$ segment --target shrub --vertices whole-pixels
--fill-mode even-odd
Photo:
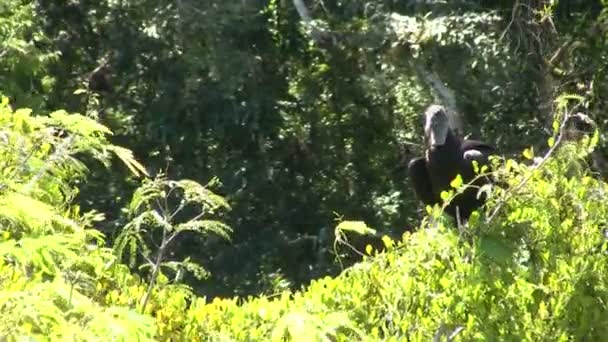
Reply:
[[[188,328],[173,335],[189,339],[203,336],[211,340],[274,340],[315,341],[385,340],[389,341],[443,339],[484,340],[596,340],[608,334],[608,294],[606,240],[603,231],[608,213],[605,182],[594,178],[583,162],[597,140],[586,138],[582,142],[564,144],[538,165],[525,161],[503,160],[498,171],[509,188],[493,191],[487,214],[474,214],[467,226],[460,230],[440,218],[437,208],[423,222],[418,232],[405,234],[402,241],[385,253],[374,253],[363,262],[348,269],[336,278],[319,279],[300,292],[242,300],[232,299],[215,299],[208,305],[196,300],[188,311]]]
[[[212,299],[194,296],[190,288],[168,278],[160,258],[155,264],[159,272],[147,284],[132,273],[103,242],[103,235],[93,227],[103,217],[96,212],[82,213],[69,202],[76,190],[75,181],[83,178],[88,168],[75,157],[86,152],[107,164],[111,152],[117,153],[136,172],[145,172],[128,151],[112,145],[106,140],[108,129],[83,116],[59,111],[43,117],[35,117],[27,110],[13,111],[4,100],[0,105],[0,159],[3,165],[0,181],[0,335],[12,341],[26,338],[74,340],[113,339],[117,340],[308,341],[389,341],[438,339],[487,340],[596,340],[608,334],[608,292],[605,224],[608,213],[605,183],[593,177],[584,162],[596,143],[598,135],[578,142],[560,143],[560,139],[550,139],[550,153],[537,162],[496,159],[497,174],[505,187],[492,190],[486,213],[472,215],[467,225],[456,227],[444,219],[439,207],[432,208],[415,233],[406,233],[398,243],[383,238],[387,251],[381,254],[367,247],[364,261],[343,271],[338,277],[314,280],[305,290],[247,298]],[[182,185],[185,196],[205,193],[215,199],[206,210],[227,206],[223,200],[190,181],[174,182],[163,179],[145,181],[132,202],[141,204],[152,194],[161,194],[165,185]],[[163,230],[166,234],[192,228],[227,234],[228,228],[216,220],[197,223],[200,216]],[[340,225],[341,229],[370,230],[364,223],[348,222]],[[155,215],[157,207],[144,205],[132,214]],[[523,156],[534,159],[530,149]]]

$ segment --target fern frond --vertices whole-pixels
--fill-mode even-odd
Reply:
[[[55,275],[58,271],[64,267],[65,263],[71,260],[77,260],[83,245],[81,241],[73,234],[54,234],[33,238],[27,237],[17,241],[11,240],[1,243],[0,255],[8,258],[18,265],[33,270],[30,272],[43,272],[49,275]]]
[[[175,182],[175,186],[184,191],[184,199],[189,203],[201,204],[208,210],[212,212],[220,208],[230,209],[230,206],[226,200],[222,197],[209,190],[207,187],[202,185],[195,181],[187,179],[183,179]]]
[[[157,199],[162,198],[163,193],[162,184],[157,180],[147,180],[147,178],[137,190],[134,193],[128,209],[129,213],[133,215],[137,214],[142,208],[150,205],[153,201]]]
[[[55,212],[53,207],[47,204],[28,196],[17,193],[7,193],[0,197],[0,207],[3,209],[0,212],[0,222],[3,222],[3,229],[11,232],[11,235],[19,237],[23,235],[36,236],[52,232],[53,227],[51,223],[59,217]]]
[[[124,163],[135,176],[140,177],[143,175],[150,177],[149,173],[143,165],[137,161],[133,154],[134,153],[130,150],[119,146],[111,145],[107,148],[112,152]]]
[[[194,221],[190,221],[177,225],[175,229],[177,232],[190,231],[207,234],[212,233],[216,234],[227,240],[230,240],[230,233],[232,233],[232,229],[227,225],[219,221],[215,220],[196,220]]]
[[[47,125],[60,127],[71,133],[87,137],[99,137],[113,134],[107,127],[92,119],[77,113],[71,114],[64,110],[58,110],[49,114],[49,116],[44,121]]]

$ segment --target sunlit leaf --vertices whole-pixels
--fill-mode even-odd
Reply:
[[[117,157],[119,157],[134,175],[138,176],[144,175],[148,177],[150,176],[145,167],[135,159],[131,150],[117,146],[112,145],[114,146],[110,146],[111,151],[113,151]]]
[[[372,255],[373,249],[374,248],[370,245],[368,243],[365,247],[365,251],[367,255]]]
[[[395,244],[395,241],[388,236],[387,235],[383,235],[382,238],[383,243],[385,247],[389,250],[393,248]]]
[[[451,187],[456,189],[460,188],[463,184],[463,179],[461,175],[459,173],[450,183],[450,185]]]
[[[336,230],[339,231],[347,231],[354,232],[360,235],[372,235],[376,234],[376,230],[369,227],[362,221],[343,221],[337,225]]]
[[[440,197],[443,201],[447,201],[450,197],[451,196],[449,192],[447,191],[443,191],[440,193]]]
[[[526,159],[531,160],[534,158],[534,154],[533,147],[532,147],[525,149],[522,154]]]

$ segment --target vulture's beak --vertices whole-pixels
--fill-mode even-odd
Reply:
[[[431,146],[441,146],[445,144],[446,138],[446,134],[441,134],[442,132],[441,133],[436,131],[437,130],[431,130],[430,134],[429,135],[429,142]]]

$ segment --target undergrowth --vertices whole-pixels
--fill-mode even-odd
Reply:
[[[0,236],[0,336],[7,340],[110,340],[306,341],[501,340],[597,340],[608,334],[608,261],[605,232],[608,213],[605,183],[594,176],[584,163],[597,142],[597,135],[578,142],[563,142],[536,165],[529,150],[524,161],[496,159],[496,174],[503,185],[489,192],[488,210],[474,214],[466,225],[457,226],[444,219],[439,208],[431,208],[417,231],[405,234],[400,242],[385,239],[386,251],[382,253],[368,249],[364,261],[344,271],[339,277],[314,280],[308,287],[296,292],[279,291],[272,295],[247,298],[207,298],[194,296],[188,287],[180,283],[179,271],[188,270],[203,272],[202,268],[187,261],[168,261],[145,241],[152,228],[159,229],[167,244],[182,230],[194,230],[202,234],[216,233],[228,237],[229,228],[219,222],[205,217],[228,204],[205,187],[187,181],[145,180],[134,197],[133,219],[118,249],[106,248],[103,235],[94,227],[104,216],[96,212],[83,213],[70,201],[77,192],[76,180],[85,180],[88,167],[76,158],[83,153],[91,155],[108,165],[111,155],[118,155],[138,176],[146,173],[127,150],[109,144],[107,128],[82,115],[56,112],[48,116],[34,116],[27,110],[13,111],[4,99],[0,107]],[[161,204],[173,187],[182,189],[181,198],[199,203],[200,215],[175,223],[175,208],[181,208],[179,197],[173,210]],[[149,277],[138,277],[123,262],[123,254],[136,255],[130,259],[152,270]]]

